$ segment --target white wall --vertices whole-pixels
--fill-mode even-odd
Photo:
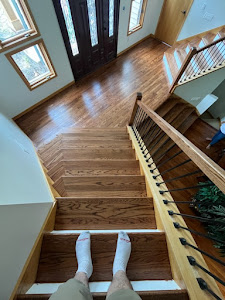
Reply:
[[[223,121],[225,121],[225,79],[212,93],[218,97],[218,99],[215,104],[214,104],[210,107],[209,111],[212,115],[215,118],[219,118]]]
[[[164,0],[148,0],[145,16],[143,26],[141,29],[136,32],[135,32],[128,36],[127,35],[128,26],[130,10],[131,2],[130,0],[121,0],[120,3],[119,25],[118,40],[118,47],[117,52],[118,54],[124,50],[150,34],[154,34],[155,32],[158,21]]]
[[[8,300],[20,275],[25,263],[36,240],[54,200],[46,180],[32,144],[28,137],[24,134],[14,122],[0,114],[0,178],[1,182],[0,213],[0,239],[1,243],[0,250],[0,300]]]
[[[0,136],[0,166],[1,190],[0,205],[5,204],[31,203],[46,202],[53,201],[51,200],[52,195],[49,188],[41,167],[39,163],[32,143],[29,139],[19,128],[15,123],[4,116],[0,113],[0,129],[1,127]]]
[[[179,86],[175,89],[174,93],[193,105],[193,106],[197,106],[197,105],[207,94],[211,94],[219,85],[225,78],[225,68],[221,69],[213,72],[184,84]],[[194,100],[193,98],[199,98],[198,100]]]
[[[182,40],[187,38],[212,29],[220,26],[225,25],[225,19],[224,15],[225,9],[225,0],[194,0],[193,4],[187,17],[180,33],[177,40]]]
[[[53,5],[51,0],[28,0],[29,5],[42,37],[43,38],[52,61],[57,73],[57,77],[53,79],[41,86],[31,91],[28,88],[16,72],[5,56],[5,53],[11,50],[0,53],[0,91],[1,89],[0,98],[0,111],[9,116],[9,117],[13,117],[66,85],[74,80],[73,76],[60,30]]]

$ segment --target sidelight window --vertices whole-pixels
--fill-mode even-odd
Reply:
[[[75,31],[71,14],[71,12],[68,0],[60,0],[60,4],[62,9],[63,14],[65,23],[66,25],[68,35],[71,48],[73,56],[79,54],[78,46],[76,37],[75,32]]]
[[[90,33],[91,37],[91,41],[92,47],[98,44],[98,38],[97,27],[96,10],[95,0],[87,0],[88,11],[89,21]]]
[[[25,0],[0,0],[0,51],[13,46],[17,45],[17,44],[39,35],[37,28],[32,17],[31,13]]]
[[[29,45],[6,54],[7,57],[17,72],[29,88],[31,90],[37,87],[55,77],[56,73],[51,62],[44,44],[43,40],[39,40]]]
[[[113,36],[114,32],[114,1],[116,0],[109,0],[109,37]]]
[[[142,28],[143,25],[145,12],[147,4],[147,0],[131,0],[131,6],[129,22],[128,31],[128,35]]]

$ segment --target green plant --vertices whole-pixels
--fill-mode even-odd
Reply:
[[[220,249],[221,253],[225,255],[225,194],[222,193],[216,185],[212,185],[214,186],[200,187],[198,192],[196,194],[193,199],[194,206],[203,218],[213,219],[215,222],[211,222],[206,223],[208,234],[213,237],[223,242],[220,243],[216,243],[215,247]],[[216,222],[218,220],[224,221],[224,225],[220,222]],[[211,181],[206,183],[212,183]]]

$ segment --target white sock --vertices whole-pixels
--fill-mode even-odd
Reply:
[[[117,272],[117,271],[121,270],[125,272],[126,272],[127,264],[128,263],[131,251],[131,244],[129,236],[128,237],[127,233],[121,231],[118,236],[116,253],[115,256],[113,266],[113,277]]]
[[[90,232],[82,232],[79,236],[76,242],[76,255],[78,264],[78,268],[77,273],[79,272],[83,272],[87,274],[88,278],[90,278],[92,274],[93,270],[91,255],[91,251],[90,247],[91,243],[90,238]]]

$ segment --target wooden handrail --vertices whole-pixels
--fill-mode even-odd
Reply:
[[[212,43],[205,46],[197,50],[197,53],[201,52],[211,47],[212,46],[216,45],[216,44],[221,42],[225,40],[225,37],[224,37],[222,38],[221,38],[213,42]]]
[[[173,140],[179,147],[202,171],[224,194],[225,192],[225,171],[204,153],[191,142],[183,135],[177,130],[156,113],[145,105],[145,104],[140,101],[137,101],[137,105],[144,110],[147,115]]]
[[[142,97],[142,93],[138,92],[137,93],[137,94],[134,106],[133,105],[133,110],[130,118],[129,125],[130,127],[131,123],[132,125],[137,111],[138,105],[137,106],[137,101],[141,101]]]
[[[193,47],[191,51],[190,51],[182,65],[176,78],[173,82],[171,88],[169,92],[172,93],[173,93],[174,90],[179,81],[183,74],[193,57],[198,51],[197,52],[197,48]]]
[[[225,41],[225,37],[223,37],[199,49],[195,48],[195,47],[190,51],[182,65],[177,76],[173,82],[169,92],[172,94],[179,81],[186,69],[194,55],[195,55],[223,41]]]

